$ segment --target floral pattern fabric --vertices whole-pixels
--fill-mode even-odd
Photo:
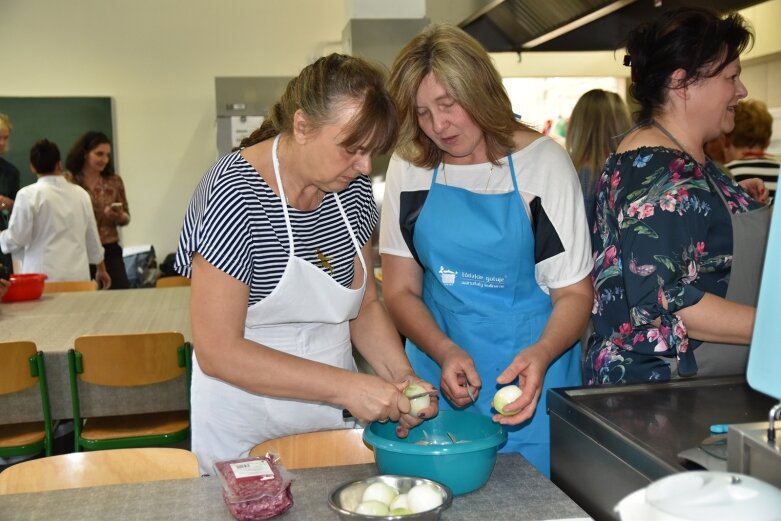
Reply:
[[[750,211],[760,207],[745,191],[711,162],[701,165],[685,153],[661,147],[644,147],[608,157],[597,186],[595,220],[592,226],[594,304],[592,312],[593,333],[590,339],[584,362],[584,382],[589,385],[669,380],[672,376],[670,361],[675,360],[681,377],[696,374],[695,348],[701,343],[688,337],[685,323],[675,315],[676,311],[698,303],[705,293],[725,297],[729,281],[733,249],[731,215]]]

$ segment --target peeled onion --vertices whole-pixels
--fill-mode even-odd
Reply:
[[[404,510],[408,510],[408,498],[407,494],[399,494],[390,502],[389,507],[390,511],[402,509]]]
[[[410,414],[416,416],[417,416],[420,411],[430,406],[430,395],[426,395],[410,400]],[[414,396],[426,392],[425,388],[418,384],[413,383],[408,385],[405,388],[403,392],[406,397]]]
[[[362,496],[362,502],[370,502],[374,501],[382,503],[386,506],[386,515],[387,513],[387,508],[398,494],[398,492],[394,487],[382,482],[375,482],[368,486],[365,490]]]
[[[360,503],[354,513],[365,515],[382,516],[386,516],[389,514],[389,510],[387,504],[377,501],[365,501]]]
[[[435,509],[443,503],[442,496],[439,490],[433,486],[427,483],[422,483],[411,488],[407,494],[407,499],[408,507],[411,513],[417,513]]]
[[[508,385],[498,390],[494,396],[492,403],[493,407],[502,415],[509,416],[516,414],[521,411],[508,411],[504,409],[508,404],[518,399],[522,394],[522,390],[516,385]]]

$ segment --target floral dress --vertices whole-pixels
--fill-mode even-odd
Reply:
[[[592,313],[593,330],[584,361],[584,383],[591,385],[669,380],[672,376],[670,361],[676,360],[679,376],[689,376],[697,373],[694,349],[702,343],[688,337],[685,323],[675,315],[676,311],[698,303],[707,292],[724,298],[727,292],[732,261],[733,238],[730,215],[753,210],[762,206],[711,162],[702,165],[683,152],[662,147],[643,147],[608,157],[597,186],[596,219],[591,230],[592,239],[594,302]],[[663,297],[668,301],[667,309],[662,305]],[[660,323],[658,327],[652,323],[658,319]]]

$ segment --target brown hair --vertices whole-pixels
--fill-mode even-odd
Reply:
[[[452,98],[456,100],[485,135],[489,161],[495,163],[514,149],[514,132],[526,126],[517,121],[500,76],[486,51],[477,41],[462,30],[450,24],[431,24],[404,47],[394,61],[389,80],[389,89],[398,107],[400,119],[400,131],[398,152],[403,158],[420,167],[432,168],[441,162],[443,153],[425,134],[419,127],[415,107],[416,92],[424,78],[431,73]]]
[[[604,162],[610,153],[614,152],[623,134],[629,130],[631,123],[627,106],[618,94],[600,89],[593,89],[582,95],[577,102],[570,117],[566,137],[566,148],[570,155],[577,171],[585,167],[590,171],[591,181],[595,181],[601,172]]]
[[[727,139],[733,146],[741,148],[746,147],[752,148],[759,147],[765,150],[769,145],[772,134],[773,117],[769,112],[765,103],[758,100],[746,100],[738,102],[735,112],[735,125],[733,130],[727,134]]]
[[[241,141],[240,147],[246,147],[283,133],[292,132],[293,117],[297,110],[302,110],[313,128],[319,128],[333,120],[340,105],[355,100],[363,102],[361,108],[345,128],[346,137],[340,144],[345,147],[362,145],[373,153],[386,154],[394,146],[398,133],[398,116],[393,102],[384,85],[385,76],[379,68],[360,58],[334,53],[316,61],[303,69],[300,74],[289,82],[282,96],[269,111],[262,125],[249,136]]]

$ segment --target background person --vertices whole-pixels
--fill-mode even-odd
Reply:
[[[372,155],[388,151],[397,136],[397,115],[380,70],[358,58],[333,53],[314,62],[293,79],[260,128],[242,142],[241,149],[220,159],[201,181],[187,211],[177,253],[176,270],[192,279],[192,316],[194,347],[192,390],[192,448],[206,474],[217,460],[245,456],[256,443],[292,433],[350,427],[341,413],[345,407],[359,420],[401,420],[396,432],[402,436],[422,419],[408,414],[410,405],[401,392],[409,381],[419,381],[404,354],[399,337],[378,298],[372,274],[370,237],[378,217],[369,177]],[[377,374],[356,373],[351,342]],[[436,415],[436,401],[421,413],[427,417]]]
[[[112,280],[112,289],[126,289],[130,287],[125,268],[119,237],[118,227],[127,225],[130,221],[129,209],[122,178],[115,172],[111,158],[111,141],[103,132],[88,131],[79,138],[68,153],[66,164],[69,179],[82,187],[89,193],[102,244],[105,250],[105,266]]]
[[[467,384],[474,390],[476,410],[507,426],[510,438],[503,451],[520,452],[542,472],[549,476],[549,433],[546,412],[546,389],[580,385],[578,338],[586,327],[591,300],[589,239],[581,192],[571,161],[562,147],[516,120],[499,75],[483,47],[463,31],[449,24],[431,25],[403,48],[392,66],[389,87],[399,109],[401,121],[400,142],[387,171],[380,240],[384,299],[399,330],[408,338],[406,350],[415,371],[425,380],[439,383],[449,409],[471,406]],[[498,386],[518,382],[524,395],[508,407],[518,414],[507,417],[492,413],[491,401]]]
[[[738,182],[756,178],[762,179],[768,191],[768,196],[771,200],[775,195],[781,163],[775,158],[766,152],[772,136],[773,117],[769,112],[765,103],[758,100],[742,100],[735,109],[735,125],[733,130],[725,136],[725,152],[726,166]]]
[[[97,281],[105,288],[110,287],[111,282],[103,263],[103,248],[101,247],[89,196],[80,188],[67,181],[62,175],[59,149],[53,142],[43,139],[34,144],[30,152],[31,170],[39,176],[37,182],[19,190],[8,229],[0,232],[0,249],[7,254],[20,250],[24,252],[21,273],[45,273],[48,281],[74,281],[90,279],[89,263],[97,264]]]
[[[592,89],[581,96],[576,103],[570,116],[566,138],[566,146],[579,177],[583,194],[585,210],[589,221],[589,229],[593,225],[596,183],[605,161],[610,153],[614,152],[623,135],[632,125],[626,104],[617,93],[598,89]]]
[[[10,120],[7,115],[0,113],[0,231],[7,228],[16,195],[20,187],[20,174],[17,168],[1,156],[8,151],[11,132],[13,127]],[[13,266],[11,256],[0,253],[0,263],[4,264],[9,271],[13,272]]]
[[[657,381],[683,376],[745,373],[747,349],[753,326],[756,298],[770,212],[718,168],[704,153],[703,144],[733,129],[737,102],[748,94],[740,79],[740,55],[753,39],[741,16],[733,13],[723,19],[704,9],[669,10],[656,21],[639,26],[628,35],[627,53],[631,61],[632,95],[640,103],[639,125],[628,134],[604,166],[597,190],[596,223],[591,236],[595,260],[593,325],[594,330],[584,363],[587,385]]]

